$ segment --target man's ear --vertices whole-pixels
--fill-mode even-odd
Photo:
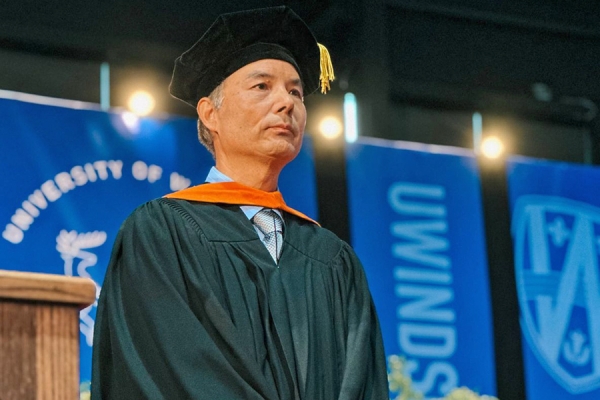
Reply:
[[[209,131],[214,132],[218,131],[218,122],[216,113],[216,109],[212,101],[208,97],[204,97],[199,100],[197,107],[197,112],[199,118]]]

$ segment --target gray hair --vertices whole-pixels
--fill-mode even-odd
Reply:
[[[213,156],[214,159],[215,153],[213,139],[212,134],[199,117],[198,122],[198,139],[207,149]],[[217,110],[221,107],[223,100],[223,81],[210,93],[208,97],[211,101]]]

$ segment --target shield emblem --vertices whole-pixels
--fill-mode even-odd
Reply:
[[[515,252],[516,277],[521,316],[521,327],[526,340],[540,363],[558,383],[571,393],[584,393],[600,387],[600,300],[598,260],[600,241],[600,209],[587,204],[563,198],[544,196],[523,196],[518,200],[513,213],[512,227]]]

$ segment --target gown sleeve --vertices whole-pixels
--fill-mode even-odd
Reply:
[[[347,271],[347,325],[346,356],[343,377],[340,391],[339,400],[385,400],[389,399],[386,362],[381,331],[378,319],[362,265],[351,247],[347,245],[342,251],[339,261]]]
[[[227,317],[219,313],[217,302],[209,289],[203,290],[200,299],[194,297],[196,304],[191,306],[188,296],[184,271],[188,268],[200,268],[211,261],[210,251],[200,232],[181,218],[166,202],[154,201],[140,207],[125,221],[118,234],[101,292],[95,327],[92,368],[92,400],[148,399],[276,399],[273,390],[259,374],[259,370],[243,351],[244,344],[227,335],[231,322]]]

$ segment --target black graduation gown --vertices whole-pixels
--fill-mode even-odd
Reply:
[[[93,353],[92,399],[172,399],[329,400],[388,399],[387,376],[380,328],[361,264],[350,247],[329,231],[285,212],[284,242],[279,265],[275,264],[250,222],[239,207],[172,199],[157,199],[140,207],[125,221],[118,234],[100,297],[96,320]]]

